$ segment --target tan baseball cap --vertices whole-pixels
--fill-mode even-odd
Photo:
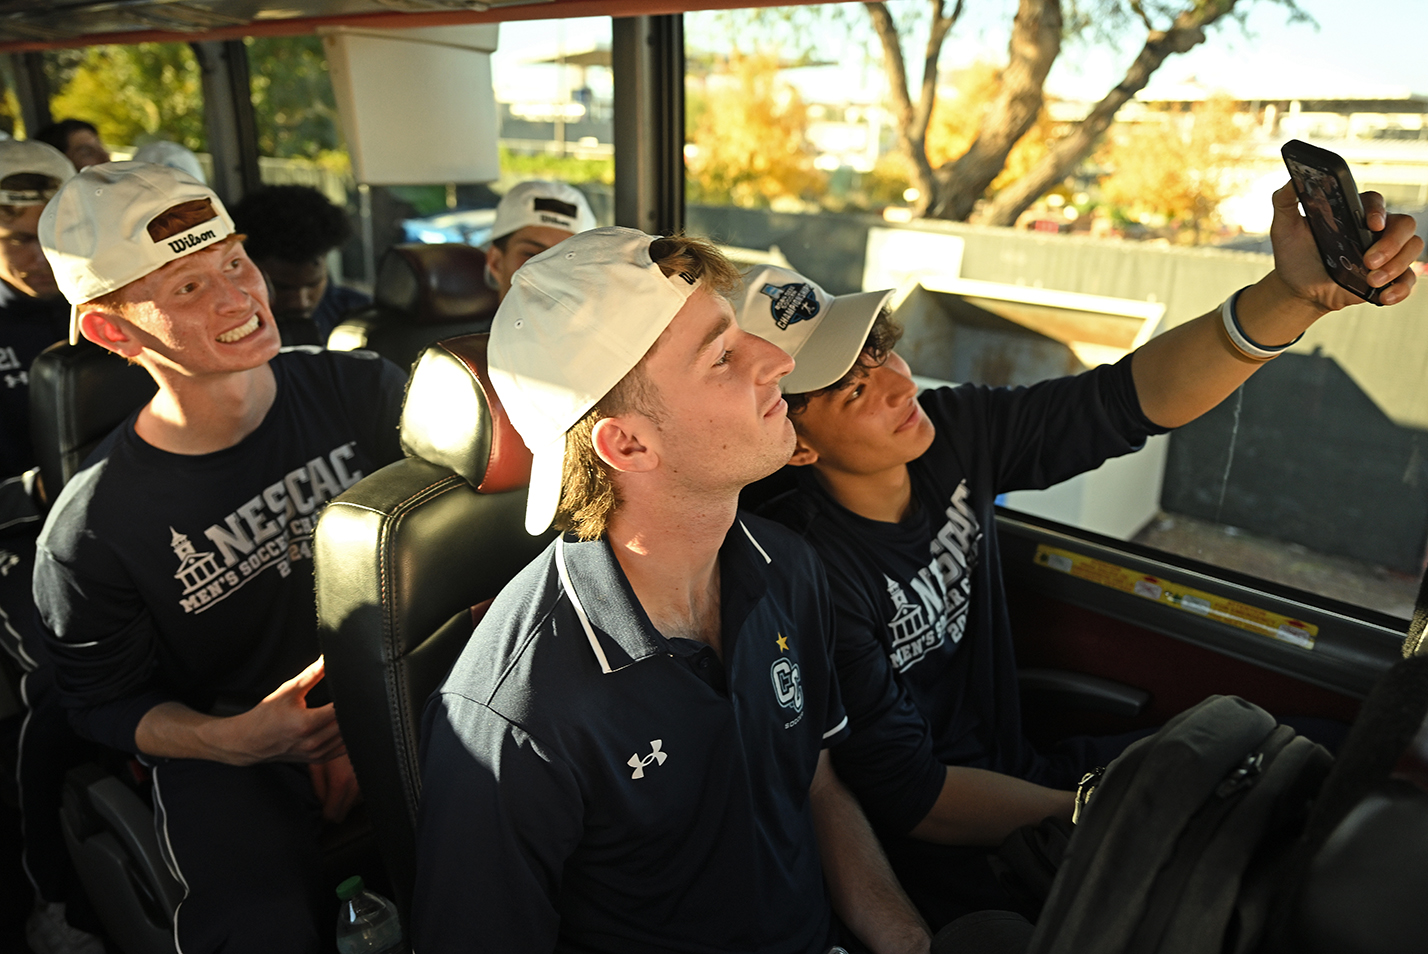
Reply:
[[[633,229],[610,227],[583,232],[537,255],[514,273],[512,287],[493,318],[488,349],[488,372],[507,415],[534,457],[524,526],[534,536],[549,527],[560,501],[567,431],[634,368],[698,287],[698,280],[677,273],[667,277],[649,255],[650,245],[659,238]]]
[[[802,394],[830,386],[847,373],[863,350],[868,334],[880,312],[894,293],[893,289],[833,296],[806,277],[787,269],[769,266],[757,269],[745,277],[745,292],[738,320],[742,329],[770,341],[795,358],[796,368],[779,382],[784,394]]]
[[[91,165],[72,177],[50,201],[40,219],[39,238],[61,292],[71,304],[70,343],[79,343],[78,306],[141,278],[179,258],[221,242],[237,231],[220,199],[211,189],[179,170],[164,165],[127,161]]]

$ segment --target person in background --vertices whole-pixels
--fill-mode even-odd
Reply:
[[[31,585],[36,536],[40,530],[44,500],[29,429],[29,367],[39,352],[65,338],[69,311],[38,241],[38,221],[47,202],[76,171],[61,152],[40,141],[0,140],[0,640],[25,673],[22,694],[29,710],[22,728],[16,770],[20,796],[23,866],[35,893],[35,907],[27,920],[26,935],[31,948],[40,954],[103,954],[102,941],[71,926],[66,919],[72,878],[58,817],[64,772],[90,755],[93,747],[76,738],[54,693],[51,674],[37,665],[39,653]]]
[[[165,140],[157,140],[138,147],[131,160],[164,165],[183,171],[201,183],[207,184],[208,179],[196,154],[184,146],[176,142]]]
[[[344,244],[352,233],[346,212],[315,189],[294,184],[263,187],[244,196],[231,212],[238,231],[246,235],[244,249],[272,283],[272,312],[282,331],[284,343],[325,343],[329,334],[345,314],[370,303],[369,296],[331,281],[328,265],[328,253]]]
[[[596,228],[595,218],[583,193],[565,182],[529,179],[511,188],[498,204],[490,245],[487,252],[487,270],[502,299],[509,292],[513,273],[529,259],[575,234]]]
[[[96,126],[84,120],[70,118],[51,123],[42,127],[33,135],[32,139],[49,144],[66,155],[78,171],[92,165],[110,161],[110,155],[100,138]]]

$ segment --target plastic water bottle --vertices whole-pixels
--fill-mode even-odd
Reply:
[[[361,876],[353,876],[342,882],[336,889],[337,896],[342,903],[337,919],[336,944],[340,954],[397,954],[408,950],[397,910],[391,901],[379,894],[365,889]]]

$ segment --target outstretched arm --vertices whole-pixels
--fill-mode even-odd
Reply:
[[[821,752],[810,793],[814,822],[825,874],[835,910],[846,925],[876,954],[920,954],[929,950],[930,938],[927,927],[901,888],[857,802],[838,779],[826,749]]]
[[[1229,344],[1218,309],[1152,339],[1133,355],[1132,371],[1142,410],[1150,420],[1164,427],[1178,427],[1202,415],[1235,391],[1263,362],[1248,358]],[[1243,330],[1250,340],[1268,348],[1292,342],[1322,316],[1362,300],[1339,286],[1326,274],[1306,220],[1299,213],[1293,185],[1287,184],[1274,194],[1274,217],[1271,232],[1276,267],[1269,274],[1240,294],[1236,309]],[[1414,234],[1415,221],[1408,215],[1387,215],[1381,195],[1365,192],[1363,200],[1370,229],[1384,232],[1365,255],[1371,285],[1391,284],[1380,297],[1386,306],[1406,300],[1417,277],[1408,267],[1423,251],[1423,241]]]

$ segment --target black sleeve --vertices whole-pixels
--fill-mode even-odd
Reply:
[[[40,615],[44,654],[55,667],[57,689],[75,730],[82,736],[121,751],[138,752],[133,735],[141,719],[151,708],[174,697],[154,684],[158,638],[152,619],[118,559],[99,541],[81,535],[71,552],[60,558],[48,545],[57,528],[48,526],[36,550],[33,586],[35,603]]]
[[[837,639],[836,612],[833,605],[829,586],[822,564],[810,548],[809,555],[818,583],[822,626],[823,646],[825,653],[824,665],[828,675],[827,704],[823,728],[823,748],[835,747],[845,743],[851,732],[851,721],[842,698],[841,684],[836,669],[836,655]]]
[[[40,528],[41,514],[35,499],[35,482],[38,472],[36,468],[0,482],[0,539],[10,535],[27,535],[32,539]]]
[[[897,678],[879,635],[883,624],[853,594],[860,592],[857,584],[830,576],[834,592],[836,640],[835,665],[851,734],[831,752],[839,776],[858,797],[871,823],[880,831],[903,835],[920,823],[936,803],[947,771],[933,754],[930,728]]]
[[[1131,354],[1116,364],[1098,367],[1078,375],[1044,381],[1028,387],[994,388],[968,385],[931,392],[923,401],[941,430],[947,427],[951,442],[971,442],[958,449],[966,460],[977,462],[974,473],[989,465],[996,492],[1045,488],[1099,466],[1105,460],[1141,449],[1147,437],[1168,431],[1143,416],[1131,372]]]
[[[567,766],[530,735],[481,704],[453,693],[440,693],[428,704],[422,736],[423,783],[417,834],[417,871],[412,913],[413,949],[428,954],[452,954],[479,949],[524,954],[548,954],[556,947],[560,916],[557,908],[564,866],[583,834],[583,807],[577,780]]]

